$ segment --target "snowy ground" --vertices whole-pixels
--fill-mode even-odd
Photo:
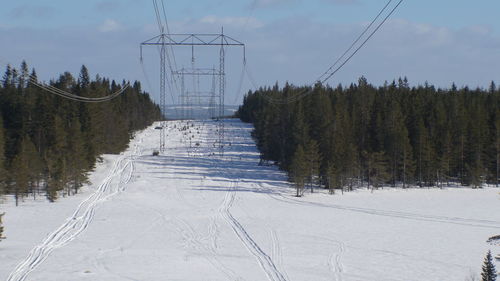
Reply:
[[[473,271],[478,275],[486,250],[491,249],[495,255],[500,253],[500,245],[489,245],[486,241],[489,237],[500,234],[500,189],[396,190],[371,192],[363,191],[331,196],[324,193],[306,194],[305,198],[295,198],[283,174],[274,167],[258,166],[258,154],[250,135],[251,127],[235,120],[226,123],[226,143],[224,158],[219,156],[215,143],[217,125],[212,121],[196,121],[187,131],[179,131],[188,123],[179,121],[168,122],[168,141],[165,153],[157,157],[152,156],[160,133],[152,127],[137,135],[128,151],[120,155],[108,156],[92,175],[92,184],[80,194],[52,204],[41,201],[28,200],[17,209],[9,199],[0,208],[0,212],[6,212],[4,224],[8,238],[0,243],[0,279],[12,281],[25,280],[308,280],[440,280],[465,280]]]

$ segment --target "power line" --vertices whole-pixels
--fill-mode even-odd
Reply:
[[[161,18],[157,2],[156,0],[153,0],[153,4],[155,12],[157,24],[159,29],[161,33],[164,33],[164,29],[163,25],[161,21]]]
[[[170,58],[170,56],[168,52],[168,47],[167,50],[167,54],[166,52],[167,60],[171,74],[172,74],[173,71],[178,69],[174,51],[173,46],[169,46],[172,58]],[[165,27],[167,34],[170,34],[170,30],[168,22],[168,20],[165,7],[164,2],[165,1],[161,0],[163,15],[165,23]],[[176,76],[172,75],[173,79],[171,81],[175,87],[176,91],[179,92],[179,88],[177,78]],[[172,61],[173,63],[173,68],[172,65]]]
[[[109,95],[102,97],[97,97],[95,98],[79,96],[62,90],[55,87],[38,81],[37,77],[30,74],[26,74],[20,77],[27,78],[29,83],[36,86],[41,89],[48,92],[53,94],[70,100],[89,103],[93,103],[106,102],[111,100],[121,95],[130,86],[129,83],[125,84],[121,89]],[[3,63],[7,65],[11,65],[4,62],[0,60]]]
[[[373,36],[382,26],[395,11],[400,5],[403,1],[404,0],[400,0],[398,3],[384,19],[376,28],[364,41],[344,62],[334,71],[321,81],[321,83],[325,83],[328,80],[340,70],[345,64],[351,60],[353,56],[357,54],[359,51]]]
[[[94,98],[79,96],[62,90],[55,87],[38,82],[35,78],[29,75],[29,83],[30,83],[46,91],[64,98],[69,99],[75,101],[91,103],[96,103],[109,101],[117,97],[123,93],[129,87],[128,83],[122,87],[119,91],[107,96]]]
[[[387,3],[374,19],[371,22],[357,38],[349,47],[335,62],[331,67],[317,79],[315,80],[319,81],[341,61],[354,47],[368,31],[383,13],[387,8],[393,0],[389,0]]]
[[[379,13],[374,20],[369,26],[354,42],[348,49],[340,58],[337,62],[336,62],[322,75],[319,78],[315,83],[319,83],[324,84],[332,77],[337,73],[356,55],[386,22],[389,18],[396,10],[401,4],[405,0],[400,0],[387,15],[377,26],[361,44],[355,49],[353,53],[348,56],[340,65],[325,78],[321,80],[326,74],[330,71],[346,56],[361,39],[373,25],[376,21],[383,13],[387,8],[392,1],[390,0]],[[314,84],[309,84],[306,90],[302,91],[302,92],[291,97],[283,98],[278,99],[262,95],[268,102],[276,104],[286,104],[290,103],[295,102],[312,93],[314,89]],[[247,76],[251,79],[251,74],[249,73],[247,68]],[[255,82],[252,77],[251,81],[254,85],[254,88],[257,89],[255,86]]]

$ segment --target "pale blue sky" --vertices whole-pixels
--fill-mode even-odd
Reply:
[[[250,70],[259,86],[288,81],[297,84],[311,83],[342,53],[385,4],[386,0],[198,0],[165,0],[172,32],[217,32],[224,24],[226,33],[246,43]],[[487,86],[491,80],[500,81],[500,0],[467,1],[463,0],[405,0],[387,24],[341,72],[330,80],[331,84],[355,82],[362,74],[375,84],[406,75],[412,84],[428,82],[445,87],[456,81],[457,85]],[[92,72],[118,79],[138,79],[146,84],[145,77],[138,63],[138,43],[157,33],[151,0],[15,0],[0,3],[0,59],[17,65],[23,58],[36,68],[42,78],[49,79],[66,70],[76,73],[82,64],[86,64]],[[241,94],[236,95],[240,71],[237,51],[230,51],[229,60],[228,86],[235,100],[239,100]],[[146,71],[150,77],[152,93],[156,92],[156,63],[152,52],[146,56]],[[217,62],[201,58],[205,53],[200,53],[199,63],[210,67]],[[245,80],[242,91],[248,90],[252,86]],[[181,65],[183,52],[179,51]]]
[[[253,16],[264,21],[271,21],[296,16],[307,16],[319,21],[335,23],[349,23],[366,21],[376,13],[386,2],[385,0],[262,0],[255,1],[249,0],[238,1],[230,0],[198,0],[194,1],[178,0],[166,0],[166,6],[169,17],[173,20],[181,20],[187,18],[201,18],[207,15],[213,15],[223,17],[246,17]],[[1,5],[0,13],[2,25],[12,27],[53,28],[60,28],[101,24],[106,19],[113,18],[128,26],[139,26],[151,23],[153,14],[150,0],[88,0],[84,1],[76,0],[17,0],[15,1],[5,1]],[[426,23],[453,28],[459,28],[471,25],[484,25],[496,30],[500,29],[500,21],[496,20],[500,12],[500,1],[494,0],[481,0],[477,1],[463,0],[406,0],[396,16],[412,21]]]

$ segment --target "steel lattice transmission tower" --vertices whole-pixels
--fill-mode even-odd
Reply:
[[[181,81],[181,93],[180,97],[181,107],[181,119],[192,119],[193,115],[191,111],[192,106],[196,103],[199,107],[208,105],[208,118],[215,118],[219,116],[218,109],[216,106],[217,88],[216,82],[221,73],[214,68],[183,68],[173,72],[173,74],[179,76]],[[195,90],[191,91],[187,90],[186,83],[186,77],[190,76],[196,79],[202,76],[211,78],[211,86],[210,90],[206,91]]]
[[[164,33],[163,33],[155,38],[159,46],[160,60],[160,96],[159,105],[162,113],[166,115],[167,99],[167,86],[166,88],[167,80],[167,44],[166,46],[167,39]],[[162,153],[165,149],[166,137],[165,127],[165,118],[160,122],[161,126],[160,135],[159,149]],[[143,52],[142,47],[144,43],[141,43],[141,51],[140,58],[141,64],[143,61]]]
[[[219,52],[219,70],[217,74],[218,80],[219,90],[215,98],[217,103],[218,113],[216,117],[218,121],[218,143],[222,155],[224,143],[224,124],[223,120],[225,107],[225,89],[226,85],[225,60],[225,48],[232,47],[242,47],[243,51],[243,62],[245,62],[245,44],[226,35],[223,30],[220,34],[171,34],[162,32],[161,34],[141,43],[141,59],[143,46],[149,46],[160,47],[160,105],[164,110],[166,107],[166,98],[167,64],[167,47],[178,46],[191,47],[194,51],[194,47],[211,47],[215,46],[220,47]],[[165,145],[165,134],[162,129],[160,144],[160,150],[163,150]],[[174,70],[171,75],[175,75]]]

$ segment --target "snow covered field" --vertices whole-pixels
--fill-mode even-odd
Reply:
[[[486,250],[491,249],[494,255],[500,254],[500,246],[485,243],[489,237],[500,234],[500,189],[386,190],[373,193],[362,191],[330,196],[323,192],[308,194],[302,198],[293,197],[294,191],[287,184],[285,175],[274,167],[258,166],[259,156],[250,135],[251,127],[236,120],[226,122],[226,152],[221,159],[215,146],[217,125],[212,121],[191,121],[187,130],[178,130],[189,124],[185,121],[168,122],[168,142],[165,154],[155,157],[151,155],[158,143],[159,131],[152,127],[138,134],[127,151],[120,155],[107,155],[91,177],[93,184],[76,196],[60,200],[54,204],[29,199],[16,209],[10,199],[0,206],[0,212],[6,212],[4,224],[6,239],[0,243],[0,279],[12,281],[25,280],[321,280],[441,280],[465,280],[473,271],[478,276]]]

